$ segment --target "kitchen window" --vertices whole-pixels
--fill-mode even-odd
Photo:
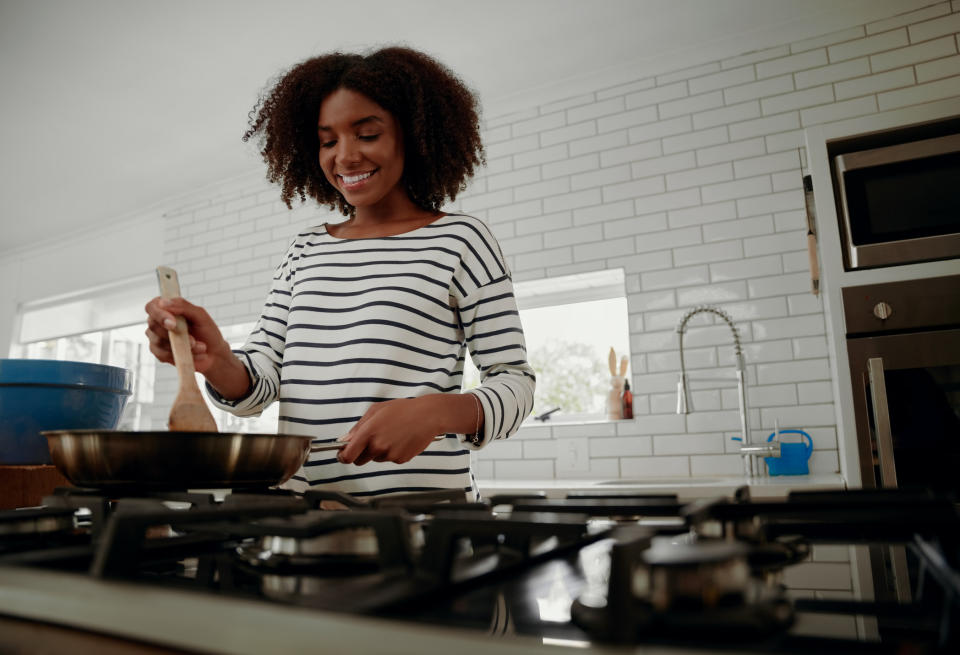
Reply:
[[[134,388],[118,426],[120,430],[150,429],[146,406],[153,404],[156,361],[150,351],[145,333],[144,299],[156,294],[156,280],[150,275],[71,294],[23,304],[19,309],[18,336],[11,349],[11,357],[31,359],[52,359],[104,364],[126,368],[134,372]]]
[[[629,358],[629,324],[623,268],[519,282],[514,286],[524,330],[529,360],[538,377],[532,416],[536,417],[559,407],[548,419],[553,422],[581,422],[607,420],[606,402],[611,386],[611,377],[608,365],[608,353],[612,346],[618,359],[625,354]],[[469,389],[479,384],[479,373],[468,357],[465,369],[465,388]]]

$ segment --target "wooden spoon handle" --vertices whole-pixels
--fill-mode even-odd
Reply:
[[[186,321],[183,316],[178,316],[176,328],[168,331],[174,362],[180,377],[181,386],[196,387],[195,370]],[[164,266],[160,266],[156,269],[161,296],[166,299],[180,298],[180,288],[177,274],[174,269]]]

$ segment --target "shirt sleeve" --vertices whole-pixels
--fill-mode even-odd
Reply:
[[[280,377],[291,297],[292,279],[292,263],[298,259],[298,248],[296,240],[287,251],[281,264],[276,268],[269,293],[258,321],[242,347],[233,351],[248,373],[251,384],[248,394],[242,398],[230,400],[223,398],[208,382],[205,389],[215,405],[238,416],[258,416],[279,397]]]
[[[464,271],[455,285],[458,290],[467,290],[467,294],[454,293],[468,350],[481,375],[481,386],[468,390],[480,400],[484,416],[484,426],[478,442],[473,444],[470,434],[464,436],[465,447],[478,449],[497,439],[507,438],[516,432],[532,410],[536,379],[535,373],[527,360],[526,346],[510,273],[496,241],[484,225],[478,232],[478,242],[463,263]]]

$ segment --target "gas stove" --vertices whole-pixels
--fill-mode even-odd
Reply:
[[[89,588],[160,590],[214,606],[236,603],[274,616],[277,609],[396,622],[427,630],[456,628],[468,635],[502,637],[505,644],[560,644],[612,649],[646,647],[779,653],[954,652],[960,643],[960,520],[953,500],[923,492],[863,491],[795,493],[780,501],[751,500],[745,488],[734,497],[681,503],[672,495],[572,494],[562,500],[535,495],[494,496],[483,502],[466,503],[461,492],[421,492],[368,501],[316,490],[301,496],[282,491],[156,493],[115,498],[95,490],[60,488],[38,507],[0,512],[0,615],[76,625],[83,621],[16,608],[17,588],[3,579],[67,581]],[[823,545],[870,553],[869,565],[884,566],[900,549],[908,562],[909,580],[895,580],[901,592],[892,599],[876,588],[869,599],[794,594],[784,582]],[[816,628],[820,617],[856,617],[858,634],[842,638]]]

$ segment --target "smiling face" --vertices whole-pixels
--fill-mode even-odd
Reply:
[[[404,156],[401,132],[395,118],[382,107],[361,93],[341,88],[330,94],[321,104],[318,120],[319,163],[327,180],[342,193],[348,203],[360,210],[393,207],[397,209],[410,203],[407,193],[400,181],[403,173]]]

